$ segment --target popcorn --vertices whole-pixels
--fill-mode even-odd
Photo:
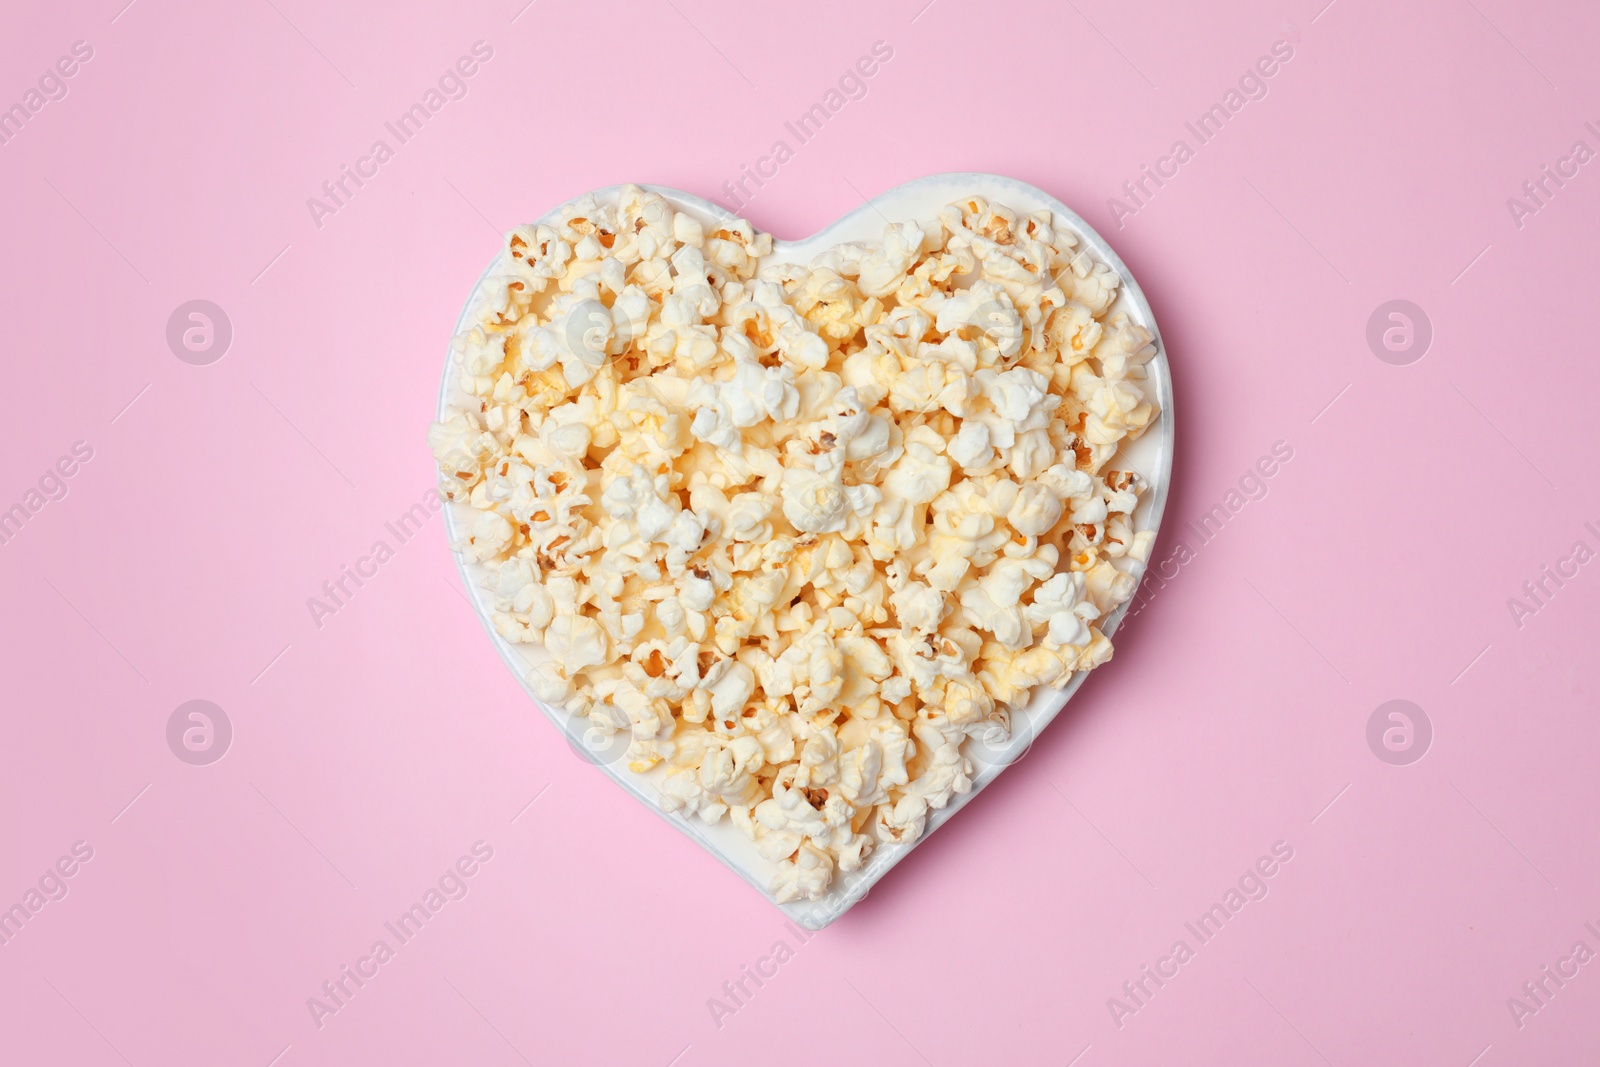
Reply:
[[[551,623],[544,635],[544,645],[569,677],[589,666],[604,664],[607,660],[607,637],[601,626],[595,619],[579,615],[562,615]]]
[[[561,209],[555,222],[513,229],[451,346],[460,394],[428,435],[445,497],[472,511],[460,552],[481,566],[497,633],[547,652],[526,679],[539,700],[567,708],[603,736],[625,732],[630,770],[654,775],[663,809],[738,827],[773,866],[772,891],[780,901],[818,899],[880,846],[916,841],[932,813],[973,787],[969,740],[1003,738],[1031,692],[1107,661],[1112,646],[1099,627],[1131,595],[1155,540],[1135,519],[1147,484],[1136,472],[1109,468],[1121,444],[1144,433],[1159,416],[1147,384],[1154,337],[1116,308],[1122,280],[1048,212],[1022,214],[973,196],[945,207],[936,220],[893,222],[878,243],[837,245],[807,265],[762,266],[772,240],[741,220],[702,221],[641,188],[625,185],[612,201],[585,196]]]
[[[948,487],[953,473],[951,462],[923,440],[908,440],[905,452],[901,459],[887,475],[884,482],[884,494],[910,505],[920,505],[930,502]],[[934,441],[934,446],[942,450],[943,441]]]
[[[980,281],[969,288],[953,294],[939,306],[935,323],[940,332],[958,334],[965,327],[977,332],[1000,360],[1010,359],[1020,351],[1023,338],[1023,323],[1006,292],[992,282]]]
[[[742,663],[723,661],[718,665],[726,667],[714,681],[707,679],[705,685],[711,693],[712,712],[720,720],[727,720],[741,714],[754,690],[754,675],[751,669]]]
[[[513,531],[511,524],[506,518],[494,511],[485,511],[479,513],[462,547],[468,559],[475,562],[482,562],[499,556],[511,542]]]
[[[1032,537],[1045,533],[1057,524],[1063,512],[1063,500],[1043,484],[1032,482],[1022,488],[1007,514],[1007,520],[1020,534]]]
[[[794,858],[781,864],[771,883],[776,899],[780,904],[803,898],[814,901],[821,899],[831,881],[833,862],[827,853],[809,845],[801,845]]]
[[[913,581],[902,584],[889,598],[902,628],[927,633],[935,632],[950,610],[950,605],[944,593],[930,586]]]
[[[981,470],[992,462],[994,454],[991,444],[991,432],[984,423],[977,421],[964,421],[959,431],[947,447],[947,454],[965,471]]]
[[[1050,644],[1084,646],[1090,641],[1090,626],[1100,615],[1099,608],[1085,597],[1085,575],[1080,572],[1063,572],[1054,574],[1035,589],[1032,603],[1025,610],[1026,618],[1034,625],[1044,624]]]
[[[1093,444],[1116,444],[1124,438],[1137,438],[1154,418],[1154,406],[1146,399],[1137,385],[1128,381],[1115,381],[1099,387],[1089,399],[1085,438]]]
[[[795,529],[802,533],[820,533],[833,532],[843,528],[846,515],[851,512],[851,502],[842,483],[808,468],[786,468],[783,478],[782,508],[784,516]]]

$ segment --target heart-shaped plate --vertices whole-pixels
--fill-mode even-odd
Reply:
[[[842,242],[880,242],[886,222],[935,218],[942,207],[966,197],[979,196],[1022,213],[1046,210],[1080,238],[1080,248],[1118,273],[1122,283],[1106,318],[1121,312],[1155,336],[1156,355],[1149,361],[1147,384],[1159,406],[1159,417],[1136,441],[1124,442],[1117,456],[1118,467],[1137,471],[1150,485],[1133,515],[1136,530],[1158,530],[1170,481],[1174,440],[1173,401],[1170,372],[1153,314],[1135,279],[1104,239],[1067,206],[1036,187],[1011,178],[981,173],[949,173],[916,179],[885,192],[811,236],[795,241],[776,240],[761,264],[810,263],[815,256]],[[603,769],[617,784],[689,836],[774,903],[778,903],[767,886],[774,867],[727,818],[714,825],[661,810],[659,783],[664,765],[639,775],[625,765],[626,736],[598,737],[584,719],[539,701],[526,678],[535,665],[528,646],[508,643],[493,625],[493,598],[482,586],[490,571],[455,552],[465,589],[489,638],[530,697],[563,734],[574,752]],[[953,796],[945,807],[929,812],[925,832],[916,842],[881,842],[857,870],[837,874],[823,899],[776,904],[789,918],[811,931],[821,929],[847,910],[913,848],[972,801],[985,786],[1024,755],[1034,739],[1068,703],[1089,672],[1080,670],[1062,687],[1038,686],[1023,709],[1013,714],[1010,736],[991,745],[971,738],[962,750],[975,764],[971,791]],[[670,188],[642,185],[707,225],[733,218],[724,208],[700,197]],[[462,543],[474,510],[465,504],[446,503],[445,522],[452,546]],[[443,420],[455,389],[458,363],[447,354],[436,418]],[[464,304],[453,333],[466,329],[475,296],[500,256],[498,251]],[[1112,636],[1131,599],[1098,623],[1103,633]],[[616,197],[618,186],[593,191],[603,201]],[[564,205],[559,205],[535,222],[553,221]],[[1136,577],[1142,577],[1143,565],[1125,560]]]

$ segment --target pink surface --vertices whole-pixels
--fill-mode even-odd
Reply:
[[[0,949],[0,1062],[78,1064],[622,1063],[1537,1064],[1576,1063],[1600,1046],[1600,881],[1593,653],[1600,599],[1600,523],[1593,408],[1600,79],[1592,63],[1600,10],[1574,2],[1241,2],[1221,12],[1170,2],[809,4],[482,2],[398,13],[389,4],[98,2],[8,9],[0,37],[0,102],[39,106],[1,148],[7,418],[0,432],[0,508],[39,506],[0,548],[6,678],[0,904],[41,905]],[[503,228],[599,184],[649,180],[714,197],[783,138],[795,152],[747,207],[757,226],[798,237],[889,186],[930,171],[1006,172],[1056,193],[1103,230],[1137,275],[1160,320],[1179,395],[1179,464],[1158,557],[1171,577],[1118,637],[1119,652],[1018,766],[832,927],[804,942],[746,885],[574,757],[500,664],[461,596],[436,516],[403,545],[388,529],[433,483],[424,439],[450,325]],[[224,759],[195,766],[168,746],[168,719],[196,698],[222,707],[233,730]],[[807,145],[784,130],[880,40],[894,55]],[[232,342],[216,362],[168,348],[168,318],[192,299],[224,309]],[[1421,306],[1434,334],[1424,358],[1368,347],[1368,317],[1397,298]],[[1392,699],[1420,706],[1433,729],[1425,759],[1391,755],[1368,719]],[[491,53],[405,144],[385,130],[481,40]],[[1293,52],[1205,144],[1187,129],[1280,42]],[[334,615],[314,621],[306,602],[383,539],[395,552]],[[306,204],[382,138],[393,151],[334,213]],[[385,928],[440,882],[451,899],[405,944]],[[1239,884],[1252,898],[1204,943],[1187,927]],[[320,1020],[307,1005],[346,965],[372,974]],[[1290,457],[1249,499],[1228,494],[1279,441]],[[1135,200],[1122,190],[1147,164],[1177,172]],[[1209,541],[1183,527],[1220,504],[1225,519]]]

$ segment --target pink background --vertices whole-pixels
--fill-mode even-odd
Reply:
[[[1,152],[7,418],[0,428],[0,509],[16,503],[81,439],[94,455],[0,552],[6,659],[0,906],[17,900],[80,839],[95,855],[0,953],[0,1062],[84,1064],[629,1063],[1492,1065],[1574,1063],[1600,1052],[1600,964],[1589,963],[1519,1028],[1506,1001],[1600,925],[1594,642],[1600,618],[1600,567],[1585,567],[1519,628],[1506,602],[1600,523],[1595,465],[1597,165],[1588,165],[1519,229],[1505,202],[1600,121],[1599,10],[1579,2],[1246,0],[1218,13],[1175,2],[789,4],[476,0],[401,13],[388,4],[97,2],[12,6],[0,19],[0,105],[16,101],[79,39],[95,54]],[[800,236],[902,180],[949,169],[1007,173],[1052,191],[1103,231],[1139,278],[1162,326],[1179,398],[1179,458],[1159,558],[1280,439],[1295,455],[1119,636],[1118,653],[1021,763],[836,924],[802,945],[758,894],[578,760],[524,698],[464,604],[437,517],[320,629],[305,605],[433,484],[424,438],[451,323],[503,229],[595,185],[647,180],[714,197],[880,39],[894,59],[754,197],[748,216],[780,236]],[[479,839],[495,852],[452,902],[319,1029],[305,1005]],[[342,209],[316,227],[305,204],[481,38],[494,56]],[[1119,1028],[1106,1005],[1279,840],[1295,855],[1243,911]],[[1294,58],[1120,230],[1106,205],[1281,39]],[[164,739],[172,710],[196,697],[220,704],[235,728],[226,758],[203,768],[179,762]],[[1379,362],[1364,338],[1369,314],[1395,297],[1416,301],[1433,321],[1432,350],[1408,367]],[[1433,722],[1432,750],[1408,767],[1381,763],[1365,741],[1368,716],[1392,698],[1416,702]],[[196,297],[225,308],[235,336],[220,362],[192,367],[167,348],[168,315]],[[706,1004],[783,939],[795,954],[719,1027]]]

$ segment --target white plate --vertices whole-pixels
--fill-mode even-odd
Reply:
[[[773,242],[773,253],[761,263],[808,262],[817,254],[843,241],[880,242],[885,220],[934,219],[941,207],[972,194],[1025,213],[1046,208],[1075,232],[1091,255],[1110,265],[1123,279],[1118,298],[1108,315],[1120,310],[1156,335],[1157,354],[1148,367],[1161,411],[1157,424],[1121,452],[1119,465],[1137,470],[1151,485],[1135,516],[1137,529],[1157,529],[1163,514],[1171,472],[1174,436],[1173,398],[1168,364],[1152,312],[1136,281],[1104,239],[1064,204],[1031,185],[1007,177],[977,173],[953,173],[924,177],[891,189],[806,239]],[[878,879],[973,800],[984,787],[1025,753],[1036,735],[1056,717],[1088,675],[1081,672],[1061,689],[1038,688],[1024,710],[1014,716],[1011,740],[989,748],[972,739],[963,748],[978,766],[970,793],[954,796],[945,808],[929,813],[925,835],[917,842],[880,844],[858,871],[838,875],[824,900],[777,905],[793,920],[811,931],[821,929],[863,898]],[[624,743],[584,757],[604,770],[618,784],[701,845],[770,900],[767,886],[773,867],[728,819],[713,826],[660,811],[657,784],[664,767],[640,776],[628,770],[620,755]],[[502,639],[492,626],[492,599],[479,587],[487,572],[483,565],[467,563],[459,552],[456,556],[466,590],[490,639],[529,695],[581,756],[588,751],[581,743],[583,720],[539,703],[524,678],[540,653],[532,646],[516,646]],[[725,209],[702,198],[670,188],[643,185],[706,223],[731,217]],[[472,508],[447,503],[444,520],[452,545],[461,542]],[[438,406],[441,419],[454,386],[455,365],[447,353]],[[1124,603],[1101,627],[1111,635],[1129,606]],[[455,333],[464,329],[476,284],[458,319]],[[619,187],[595,190],[596,197],[613,199]],[[537,222],[550,221],[560,209],[558,205]]]

